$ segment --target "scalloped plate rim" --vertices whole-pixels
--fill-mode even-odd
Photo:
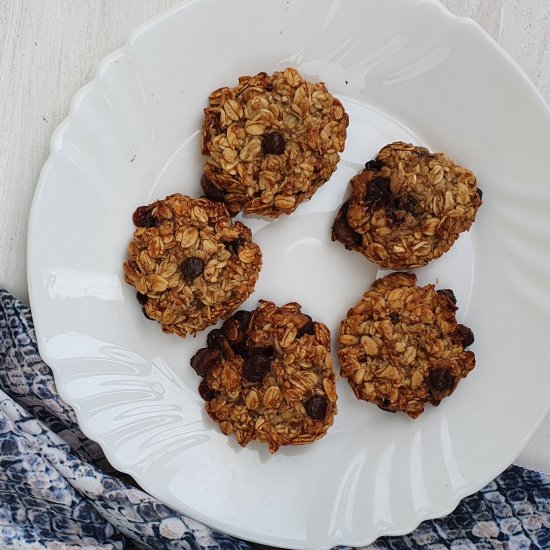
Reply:
[[[158,24],[201,0],[184,0],[154,17],[136,26],[122,46],[109,54],[102,59],[92,79],[77,91],[71,101],[68,115],[53,132],[50,140],[49,155],[40,172],[31,205],[28,224],[27,253],[29,297],[31,304],[35,303],[34,297],[33,278],[30,269],[33,252],[34,218],[41,196],[44,191],[46,177],[54,162],[56,155],[62,148],[61,141],[86,95],[93,89],[119,56],[130,50],[137,39]],[[330,549],[333,545],[356,546],[366,546],[382,536],[398,536],[410,533],[423,521],[444,517],[453,511],[462,499],[476,492],[507,468],[528,443],[550,411],[550,402],[547,403],[544,413],[525,436],[522,443],[515,456],[500,460],[484,483],[469,484],[464,489],[457,491],[448,506],[436,511],[420,511],[406,526],[399,528],[381,528],[368,539],[332,541],[328,546],[319,547],[319,550]],[[471,18],[455,15],[446,7],[437,0],[402,0],[414,4],[430,4],[439,7],[438,16],[444,17],[449,25],[467,25],[475,29],[487,41],[487,46],[496,49],[507,61],[511,67],[529,88],[550,115],[550,110],[541,93],[518,64],[503,47],[494,40],[484,28]],[[85,435],[99,444],[109,462],[119,471],[135,476],[135,471],[121,463],[108,448],[105,441],[91,430],[81,418],[81,413],[77,398],[72,398],[65,390],[60,382],[61,368],[53,358],[48,364],[53,372],[59,394],[74,410],[80,426]],[[192,510],[182,512],[215,529],[236,537],[243,537],[242,533],[232,529],[232,525],[212,523],[210,519]],[[249,541],[272,545],[293,543],[283,538],[247,537]],[[35,321],[35,330],[40,353],[46,362],[49,358],[40,336],[40,321]],[[145,491],[153,495],[156,491],[152,490],[136,476],[136,480]],[[40,319],[39,307],[32,311],[35,319]],[[187,507],[179,503],[180,510]],[[306,548],[299,545],[292,548]]]

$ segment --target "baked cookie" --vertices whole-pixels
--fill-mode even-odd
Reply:
[[[416,286],[416,275],[407,273],[392,273],[386,277],[376,280],[357,305],[348,311],[346,319],[342,321],[338,340],[340,347],[338,353],[342,376],[347,379],[357,398],[374,403],[384,410],[393,412],[402,411],[414,419],[423,412],[425,403],[437,405],[454,391],[457,385],[475,366],[475,354],[464,349],[474,342],[473,332],[463,325],[455,323],[456,300],[451,290],[435,290],[433,284],[422,287]]]
[[[252,312],[240,310],[224,323],[221,329],[214,329],[207,337],[207,348],[200,349],[191,360],[191,366],[203,379],[199,386],[199,392],[206,402],[206,411],[226,435],[233,434],[240,445],[245,446],[252,440],[268,443],[270,452],[275,453],[281,445],[299,445],[311,443],[325,435],[337,411],[335,381],[330,350],[330,332],[324,324],[312,321],[311,317],[302,313],[299,303],[290,303],[278,308],[273,302],[261,300],[258,308]]]
[[[482,191],[477,188],[475,175],[471,171],[461,167],[443,153],[430,153],[426,148],[400,142],[386,145],[374,159],[366,163],[364,171],[351,179],[351,196],[340,209],[332,227],[332,239],[342,242],[348,249],[360,252],[373,262],[386,269],[405,269],[423,266],[448,251],[461,232],[469,230],[482,203]]]
[[[233,88],[222,87],[209,95],[209,107],[205,109],[201,135],[201,153],[209,157],[205,164],[201,185],[207,198],[224,202],[232,216],[241,211],[273,217],[292,213],[299,204],[311,198],[317,189],[330,178],[339,160],[339,152],[343,151],[349,119],[341,103],[329,93],[324,83],[312,83],[306,80],[293,67],[269,76],[263,72],[256,75],[239,77],[239,85]]]
[[[184,337],[202,330],[229,316],[252,293],[262,265],[262,258],[260,248],[251,241],[251,231],[242,222],[233,222],[222,204],[205,199],[195,199],[179,194],[175,194],[146,206],[139,207],[133,214],[133,222],[137,227],[129,247],[129,258],[123,265],[126,282],[136,287],[138,301],[142,305],[145,316],[160,323],[164,332],[177,334]]]

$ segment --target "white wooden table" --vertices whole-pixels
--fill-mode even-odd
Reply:
[[[0,284],[22,300],[28,301],[25,260],[27,217],[39,172],[48,155],[49,139],[51,133],[67,114],[71,97],[84,84],[91,79],[101,59],[113,50],[121,46],[135,26],[176,4],[178,0],[0,0],[0,280]],[[550,102],[550,0],[442,0],[455,14],[473,17],[510,53]],[[550,473],[550,419],[549,417],[517,460],[517,464]],[[502,425],[503,436],[507,427]]]

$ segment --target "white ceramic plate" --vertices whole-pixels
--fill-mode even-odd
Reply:
[[[95,79],[75,96],[68,119],[53,134],[50,158],[42,171],[32,209],[29,239],[29,283],[40,351],[54,371],[61,395],[75,408],[83,432],[100,443],[112,464],[133,476],[147,491],[178,510],[233,535],[283,547],[320,549],[339,544],[362,545],[381,535],[410,532],[420,521],[449,513],[461,498],[477,490],[514,460],[549,408],[548,329],[550,325],[550,188],[547,175],[550,144],[550,114],[539,94],[509,59],[474,22],[454,17],[434,1],[392,0],[292,0],[272,2],[199,0],[186,2],[137,30],[126,45],[103,61]],[[311,446],[283,449],[273,457],[257,445],[242,449],[220,433],[204,413],[196,389],[199,381],[187,362],[203,343],[205,335],[185,340],[166,335],[142,316],[133,291],[123,281],[121,266],[132,230],[130,215],[135,207],[175,192],[198,194],[201,165],[198,130],[208,93],[217,86],[235,83],[238,75],[280,69],[292,64],[313,80],[321,79],[344,102],[351,119],[346,149],[331,181],[293,215],[272,223],[248,218],[266,260],[255,294],[246,305],[252,307],[258,298],[301,302],[305,310],[336,332],[339,321],[378,274],[374,265],[329,239],[329,227],[351,177],[383,145],[396,139],[411,140],[445,152],[476,172],[485,198],[473,231],[463,236],[446,256],[417,272],[421,280],[456,289],[460,318],[476,332],[477,368],[439,408],[429,408],[416,422],[355,400],[345,382],[338,383],[340,412],[328,436]]]

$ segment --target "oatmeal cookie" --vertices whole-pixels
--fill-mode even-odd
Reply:
[[[300,203],[310,199],[317,189],[330,178],[339,160],[339,152],[343,152],[349,119],[340,101],[331,95],[324,84],[307,82],[293,67],[269,76],[263,72],[256,75],[239,77],[239,85],[233,88],[223,87],[210,93],[209,106],[205,109],[201,135],[201,154],[208,156],[201,185],[207,198],[224,202],[232,216],[240,211],[273,217],[292,213]]]
[[[386,145],[373,160],[366,163],[364,171],[351,179],[351,196],[340,209],[332,227],[332,240],[342,242],[348,249],[360,252],[373,262],[386,269],[405,269],[423,266],[448,251],[461,232],[469,230],[482,203],[482,191],[477,188],[475,175],[469,170],[458,165],[443,153],[430,153],[426,148],[400,142]]]
[[[475,354],[464,349],[474,342],[472,330],[455,322],[456,300],[451,290],[435,290],[433,284],[422,287],[416,286],[416,275],[407,273],[393,273],[376,281],[355,307],[349,310],[346,319],[342,321],[338,340],[340,347],[338,353],[342,376],[347,379],[357,398],[371,402],[390,412],[402,411],[414,419],[423,412],[425,403],[437,405],[454,391],[457,385],[475,366]]]
[[[260,248],[251,241],[251,230],[240,222],[233,222],[222,204],[205,199],[195,199],[179,194],[175,194],[146,206],[139,207],[133,214],[133,222],[137,227],[129,247],[129,259],[123,264],[125,281],[136,288],[138,301],[142,305],[145,316],[160,323],[164,332],[177,334],[183,337],[200,331],[222,319],[226,319],[252,292],[262,266],[262,258]]]
[[[252,312],[240,310],[224,323],[221,329],[214,329],[207,337],[207,348],[200,349],[191,360],[191,366],[203,379],[199,386],[199,393],[206,402],[206,411],[226,435],[233,434],[240,445],[245,446],[252,440],[268,443],[271,453],[276,452],[280,446],[308,444],[324,436],[331,424],[337,411],[335,381],[330,350],[330,332],[324,324],[312,321],[311,317],[302,313],[299,303],[290,303],[278,308],[273,302],[261,300],[258,308]]]

